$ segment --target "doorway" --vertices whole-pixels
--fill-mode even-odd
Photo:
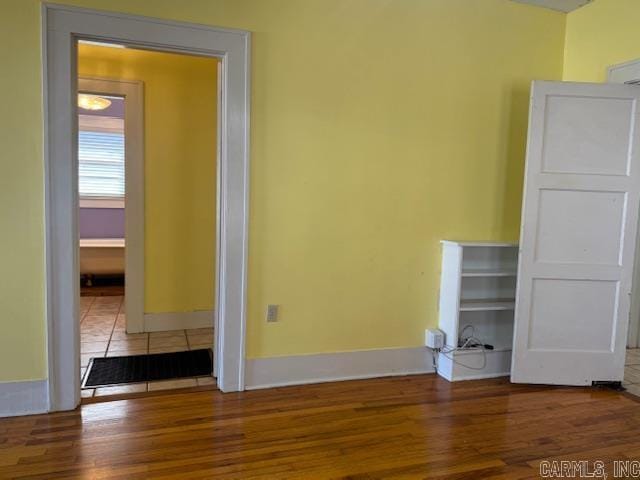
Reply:
[[[105,396],[173,388],[185,388],[211,384],[211,349],[213,342],[216,210],[216,187],[218,67],[217,58],[134,48],[112,43],[86,42],[81,40],[78,45],[78,148],[80,208],[81,338],[82,398]],[[207,353],[190,360],[187,355],[168,355],[168,353],[200,351]],[[176,364],[182,359],[190,366],[196,359],[199,369],[179,369]],[[134,368],[147,368],[151,378],[126,371]],[[120,375],[105,376],[99,372],[112,369],[115,364]],[[109,89],[120,82],[125,86],[119,89]],[[123,272],[127,278],[122,292]],[[126,358],[146,355],[146,359]]]
[[[122,311],[127,311],[126,322],[127,332],[135,333],[144,331],[144,133],[143,110],[143,85],[141,81],[81,76],[78,80],[78,140],[79,248],[79,256],[82,296],[124,296]],[[86,301],[80,307],[80,316],[89,306]]]
[[[215,284],[215,313],[214,372],[221,391],[236,391],[244,389],[244,339],[246,307],[246,285],[248,194],[249,32],[216,29],[209,27],[63,6],[43,5],[43,14],[46,34],[44,38],[46,163],[47,169],[46,198],[47,248],[47,310],[49,353],[49,410],[65,410],[74,408],[80,401],[79,297],[79,260],[75,240],[78,236],[77,124],[74,120],[77,70],[75,59],[78,40],[104,41],[144,49],[216,57],[220,60],[217,181],[218,185]]]

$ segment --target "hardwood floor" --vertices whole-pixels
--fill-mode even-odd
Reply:
[[[512,385],[503,379],[450,384],[434,375],[424,375],[312,385],[228,394],[212,391],[188,393],[166,393],[160,396],[82,405],[77,411],[0,420],[0,478],[114,478],[125,479],[168,478],[191,479],[213,478],[318,479],[347,477],[354,479],[383,478],[538,478],[538,464],[544,459],[601,460],[605,462],[640,457],[640,405],[629,395],[607,390],[539,387]]]

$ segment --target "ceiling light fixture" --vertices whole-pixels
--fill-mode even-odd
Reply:
[[[111,105],[111,100],[96,95],[86,94],[78,94],[78,106],[83,109],[90,110],[103,110],[107,108]]]

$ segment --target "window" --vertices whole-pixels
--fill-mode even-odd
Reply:
[[[124,103],[124,99],[108,97],[111,101],[110,106],[103,110],[86,112],[80,107],[79,123],[78,153],[79,163],[79,192],[81,200],[91,200],[104,199],[124,202],[125,190],[125,161],[124,108],[118,108],[117,103]],[[123,114],[118,116],[111,116],[114,112]]]
[[[80,130],[79,135],[79,188],[81,197],[111,197],[124,198],[124,133],[110,133],[85,130]]]

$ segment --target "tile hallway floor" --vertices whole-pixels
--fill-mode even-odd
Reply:
[[[83,378],[90,358],[95,357],[133,355],[151,353],[164,353],[205,348],[211,348],[213,344],[213,328],[131,334],[127,334],[125,330],[124,296],[81,296],[80,301],[81,359],[81,378]],[[82,390],[82,398],[88,397],[162,390],[167,389],[192,387],[215,384],[213,377],[199,377],[164,381],[152,382]]]

